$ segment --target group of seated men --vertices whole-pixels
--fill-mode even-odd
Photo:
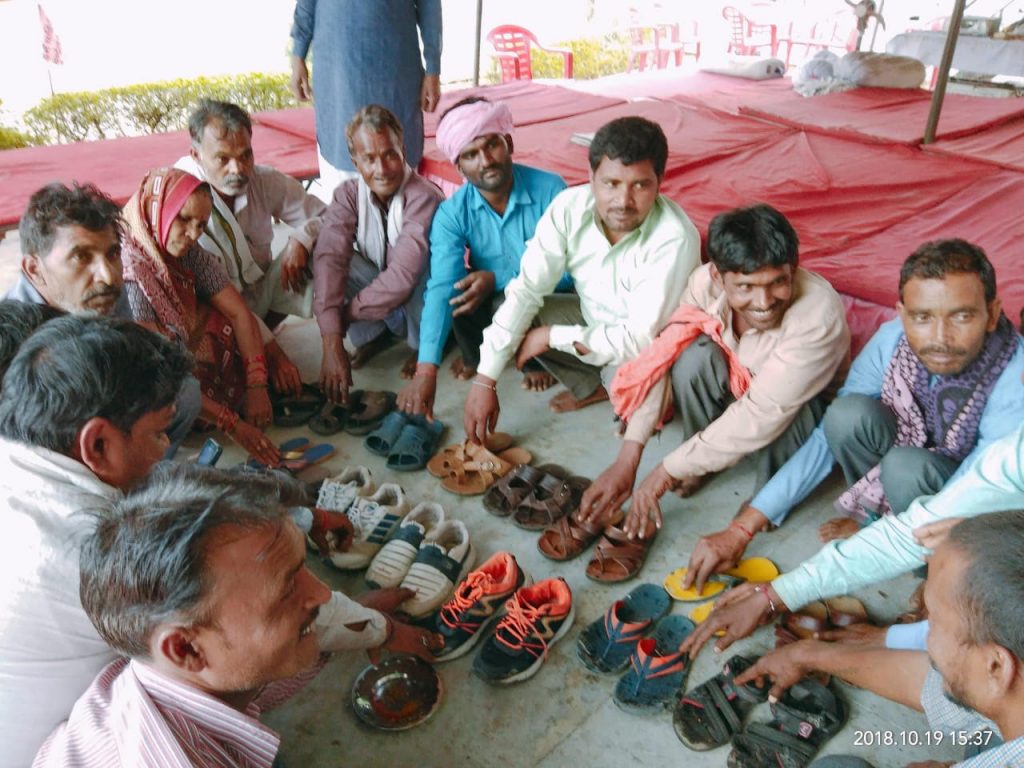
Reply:
[[[912,704],[906,690],[921,691],[934,708],[945,690],[999,730],[1005,756],[1024,752],[1024,654],[1017,621],[1024,609],[1020,513],[992,515],[952,528],[957,519],[1024,507],[1024,343],[1000,307],[993,268],[981,248],[956,238],[924,244],[908,257],[899,274],[899,317],[883,325],[851,364],[844,308],[828,281],[799,266],[797,233],[781,213],[764,203],[721,213],[710,222],[703,267],[698,231],[677,204],[659,193],[669,152],[660,126],[635,116],[603,125],[589,146],[590,184],[570,189],[554,174],[513,163],[512,118],[506,105],[471,97],[441,117],[436,143],[468,182],[447,199],[404,161],[401,124],[386,109],[370,104],[353,118],[346,136],[359,177],[341,183],[327,209],[292,179],[254,162],[248,117],[234,105],[203,101],[190,123],[192,147],[177,165],[211,185],[214,203],[197,242],[217,257],[259,324],[276,389],[295,390],[299,374],[271,330],[285,315],[316,316],[323,341],[320,387],[330,400],[345,404],[356,370],[395,335],[417,352],[405,365],[399,409],[432,418],[439,366],[450,333],[461,351],[452,371],[470,382],[463,415],[467,437],[481,443],[498,426],[497,378],[512,360],[531,391],[564,385],[549,404],[559,412],[609,399],[625,426],[621,451],[585,493],[573,525],[618,527],[624,540],[647,544],[662,525],[660,499],[667,491],[694,494],[709,477],[754,454],[757,470],[754,492],[725,530],[703,537],[690,557],[689,580],[700,587],[710,574],[732,567],[758,533],[779,525],[838,462],[850,487],[835,503],[844,516],[820,530],[829,545],[803,565],[764,586],[735,588],[686,644],[693,654],[719,629],[719,650],[786,610],[918,568],[936,546],[926,598],[932,620],[903,645],[915,649],[912,685],[889,697]],[[305,569],[301,530],[331,524],[306,509],[300,490],[278,479],[231,475],[185,465],[152,467],[176,448],[200,411],[190,356],[178,344],[115,316],[124,315],[118,207],[94,188],[53,185],[35,194],[21,223],[22,276],[4,303],[0,448],[10,525],[1,545],[8,564],[0,583],[0,765],[41,765],[87,764],[112,754],[125,765],[272,764],[279,738],[258,723],[260,710],[285,698],[320,669],[324,651],[381,647],[427,655],[438,639],[388,615],[408,595],[387,590],[357,602],[328,590]],[[874,671],[859,683],[886,696],[894,691],[887,655],[867,660],[837,646],[800,645],[764,658],[752,673],[773,676],[778,690],[809,669]],[[685,437],[638,486],[636,472],[646,442],[676,411]],[[292,228],[282,254],[271,254],[274,220]],[[999,582],[998,601],[977,585]],[[967,647],[972,669],[956,666]],[[928,674],[925,641],[937,671]]]

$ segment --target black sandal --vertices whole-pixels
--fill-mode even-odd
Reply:
[[[737,655],[726,661],[721,672],[685,694],[676,705],[673,716],[673,725],[677,736],[684,745],[695,751],[705,751],[725,745],[742,729],[743,720],[756,704],[767,701],[769,687],[758,688],[753,682],[738,687],[733,684],[734,678],[755,663],[757,660]]]

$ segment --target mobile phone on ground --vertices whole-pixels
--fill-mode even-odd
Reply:
[[[202,466],[215,466],[222,454],[223,448],[217,441],[212,438],[207,438],[202,447],[195,462]]]

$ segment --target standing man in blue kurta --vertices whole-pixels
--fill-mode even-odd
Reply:
[[[423,152],[423,111],[434,112],[440,97],[439,73],[442,44],[442,0],[297,0],[292,31],[292,91],[301,102],[314,98],[320,172],[320,194],[329,204],[336,186],[344,180],[358,176],[348,152],[344,130],[357,111],[370,103],[380,104],[395,114],[405,131],[405,154],[408,164],[415,170]],[[312,91],[305,59],[312,44],[314,77]]]
[[[469,380],[475,375],[483,333],[504,297],[505,286],[519,273],[521,257],[545,208],[567,185],[558,175],[513,162],[512,115],[505,104],[471,96],[454,105],[442,115],[437,128],[437,145],[468,182],[437,208],[430,230],[430,269],[421,320],[418,362],[413,380],[398,395],[398,407],[405,412],[432,417],[437,373],[449,332],[453,331],[461,353],[451,369],[458,378]],[[524,367],[524,387],[537,391],[554,386],[554,378],[531,360]],[[571,290],[571,282],[564,276],[559,289]]]

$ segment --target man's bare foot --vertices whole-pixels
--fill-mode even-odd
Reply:
[[[551,399],[549,403],[551,410],[557,413],[563,413],[582,409],[592,404],[604,401],[609,399],[608,393],[602,384],[595,391],[586,397],[581,399],[577,399],[567,390],[560,393]]]
[[[713,476],[713,473],[699,476],[689,476],[677,481],[672,490],[675,494],[681,498],[687,498],[693,495],[705,485]]]
[[[387,348],[392,344],[393,339],[388,332],[384,332],[369,342],[357,348],[352,355],[350,364],[352,369],[358,369],[362,367],[371,359],[376,355]]]
[[[458,356],[451,364],[450,368],[451,372],[456,379],[463,380],[471,380],[476,374],[476,368],[467,366],[462,356]]]
[[[823,543],[827,543],[831,541],[850,538],[860,530],[860,526],[854,519],[842,517],[833,519],[820,526],[818,530],[819,538]]]
[[[407,358],[400,369],[400,377],[403,379],[411,380],[415,375],[417,363],[417,355],[414,353]]]
[[[521,386],[528,391],[539,392],[546,390],[555,385],[557,381],[549,372],[543,371],[528,371],[524,372]]]

